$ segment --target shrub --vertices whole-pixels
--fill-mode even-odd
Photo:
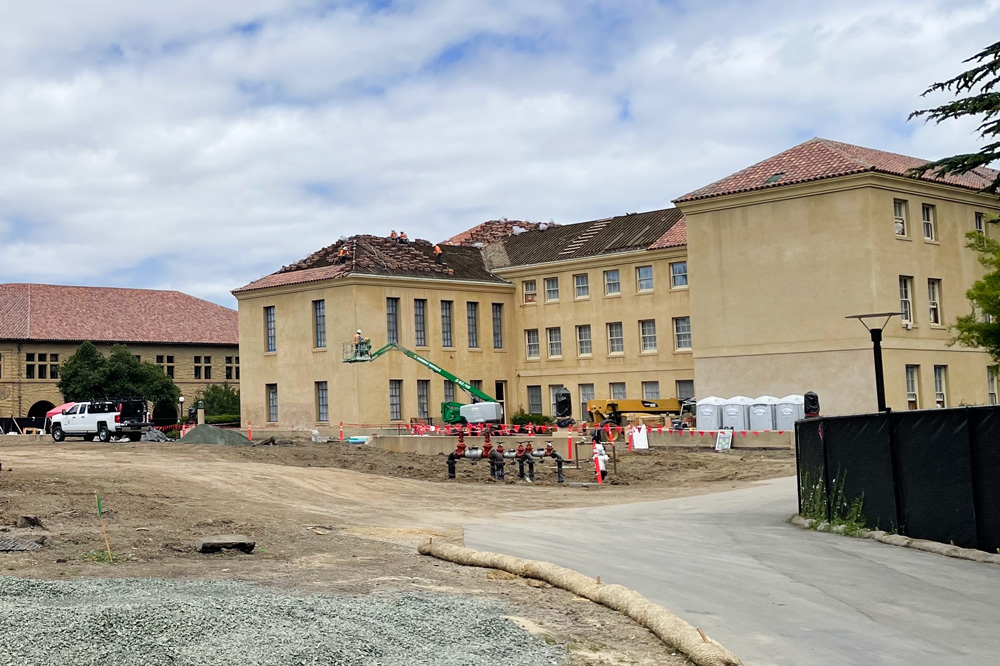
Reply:
[[[206,415],[205,420],[207,424],[240,424],[240,414],[236,414],[223,414],[210,416]]]
[[[513,425],[552,425],[554,421],[553,417],[539,414],[529,414],[524,411],[523,407],[519,407],[517,411],[511,416],[510,423]]]

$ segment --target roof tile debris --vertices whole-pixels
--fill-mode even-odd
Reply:
[[[478,247],[441,244],[442,263],[438,264],[434,255],[434,245],[424,239],[402,242],[389,238],[370,235],[357,235],[321,249],[298,262],[282,267],[279,271],[234,290],[234,294],[279,286],[342,278],[354,275],[396,276],[448,280],[505,283],[503,279],[488,271]],[[340,252],[346,250],[346,260],[341,264]]]
[[[236,311],[180,292],[160,290],[12,283],[0,285],[0,339],[15,340],[184,344],[238,345],[238,315]]]
[[[905,176],[908,170],[926,164],[926,160],[819,138],[814,138],[720,180],[675,199],[674,204],[745,192],[760,190],[866,172],[875,172],[901,176]],[[966,174],[952,174],[937,176],[930,171],[919,179],[934,182],[977,191],[986,187],[997,177],[998,171],[986,168],[980,168]]]
[[[505,218],[500,220],[492,220],[484,222],[472,228],[462,232],[443,242],[452,245],[474,246],[478,244],[486,245],[498,242],[512,235],[519,233],[518,228],[527,231],[535,230],[544,225],[545,227],[558,226],[554,223],[544,223],[509,220]]]

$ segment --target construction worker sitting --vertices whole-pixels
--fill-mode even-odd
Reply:
[[[398,238],[398,242],[405,244],[408,244],[408,239],[406,235],[406,233],[401,231],[399,234]]]
[[[433,249],[437,265],[438,264],[442,264],[442,256],[443,252],[438,244],[435,244]]]
[[[390,240],[397,240],[397,234],[395,230],[393,229],[391,232],[390,237],[389,235]]]
[[[347,263],[346,262],[349,258],[349,253],[345,246],[342,246],[339,250],[337,255],[339,264]]]

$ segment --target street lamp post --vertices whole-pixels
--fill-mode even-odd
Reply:
[[[179,411],[178,420],[182,422],[185,421],[183,409],[185,399],[182,394],[179,398],[180,409]]]
[[[885,396],[884,374],[882,356],[882,333],[885,326],[893,316],[902,315],[902,312],[885,312],[879,313],[851,315],[845,318],[859,320],[870,333],[873,348],[876,394],[878,409],[879,413],[887,411]],[[865,319],[880,319],[884,317],[885,321],[878,327],[871,327],[866,323]]]

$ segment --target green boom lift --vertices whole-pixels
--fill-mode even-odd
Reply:
[[[371,343],[369,339],[364,339],[357,345],[352,342],[344,343],[342,350],[342,362],[347,363],[368,362],[373,361],[389,351],[395,349],[439,375],[452,382],[475,398],[485,403],[497,404],[493,398],[468,382],[441,368],[432,362],[412,351],[394,342],[389,342],[376,351],[371,352]],[[444,423],[452,424],[461,423],[467,419],[462,414],[462,404],[455,402],[441,402],[441,418]]]

